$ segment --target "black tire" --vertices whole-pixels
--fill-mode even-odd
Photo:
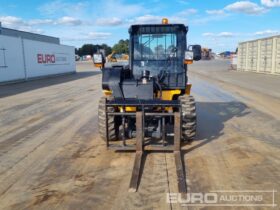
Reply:
[[[180,96],[179,99],[181,104],[182,116],[182,140],[185,141],[190,141],[194,139],[196,134],[196,128],[197,124],[196,117],[196,107],[194,97],[189,95],[182,95],[184,96]]]
[[[105,142],[106,140],[106,108],[105,103],[106,105],[106,97],[102,97],[99,102],[98,115],[98,119],[99,133],[101,137]],[[108,116],[108,135],[109,141],[112,140],[116,140],[117,135],[117,131],[118,131],[115,119],[115,116]],[[108,111],[113,112],[115,111],[113,107],[108,107]],[[107,97],[107,101],[111,99]]]

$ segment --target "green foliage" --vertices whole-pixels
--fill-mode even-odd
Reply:
[[[98,45],[88,44],[84,44],[81,48],[77,49],[75,49],[75,53],[80,56],[88,55],[92,55],[98,51],[100,49],[104,49],[105,51],[106,56],[110,54],[111,54],[112,50],[112,48],[106,44]]]
[[[125,40],[121,39],[118,43],[113,46],[112,50],[116,52],[118,54],[123,54],[121,53],[128,54],[129,52],[129,40],[127,39]]]
[[[75,54],[79,55],[80,56],[88,55],[92,55],[98,51],[100,49],[104,49],[105,51],[106,56],[112,53],[112,49],[113,50],[118,54],[122,54],[123,53],[128,54],[129,52],[129,41],[128,39],[126,40],[121,39],[118,43],[113,46],[113,48],[112,48],[106,44],[97,45],[91,44],[84,44],[81,48],[75,49]]]
[[[98,49],[104,49],[105,51],[105,56],[106,56],[112,53],[112,48],[106,44],[102,44],[101,46],[102,47]]]

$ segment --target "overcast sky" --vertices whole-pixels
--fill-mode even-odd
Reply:
[[[78,47],[85,43],[99,44],[104,43],[112,45],[120,39],[124,39],[128,38],[128,28],[130,24],[149,23],[160,23],[163,16],[169,18],[169,23],[183,23],[189,26],[189,31],[188,38],[189,44],[200,44],[203,46],[211,48],[217,52],[228,50],[235,50],[238,42],[263,37],[275,35],[280,33],[280,0],[257,0],[245,1],[223,0],[149,0],[145,1],[141,0],[87,0],[89,1],[67,0],[44,1],[32,0],[25,1],[19,0],[0,0],[0,19],[2,26],[11,28],[54,36],[60,38],[62,44],[72,45]]]

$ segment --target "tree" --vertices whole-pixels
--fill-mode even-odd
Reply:
[[[80,56],[88,55],[92,55],[98,51],[100,49],[104,49],[105,51],[106,56],[110,54],[112,52],[112,48],[106,44],[98,45],[88,44],[84,44],[81,48],[77,49],[75,49],[75,53],[79,55]]]
[[[120,40],[119,41],[119,42],[113,46],[112,50],[119,54],[123,54],[121,53],[128,54],[129,52],[129,41],[128,39],[124,40],[122,39]]]
[[[80,48],[79,48],[78,52],[79,56],[89,55],[93,55],[94,51],[94,45],[90,44],[85,44]]]
[[[92,55],[98,51],[99,49],[103,49],[105,50],[105,54],[106,56],[112,53],[112,49],[113,50],[118,54],[128,54],[129,52],[129,41],[127,38],[126,40],[121,39],[118,43],[113,46],[113,48],[104,43],[100,45],[98,43],[97,45],[91,44],[84,44],[81,48],[75,49],[75,53],[80,56],[91,55]]]
[[[102,47],[100,48],[105,50],[105,54],[106,56],[112,53],[112,48],[106,44],[102,44],[101,46]]]

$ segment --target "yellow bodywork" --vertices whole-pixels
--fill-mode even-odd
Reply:
[[[108,90],[103,90],[103,94],[106,96],[111,96],[112,95],[112,91]]]
[[[181,90],[163,90],[162,93],[162,100],[172,100],[173,98],[173,96],[178,95],[182,94],[181,93]],[[159,97],[159,92],[158,95]]]
[[[181,90],[177,90],[179,89],[175,90],[163,90],[162,93],[162,100],[166,100],[171,101],[175,95],[179,95],[181,94]],[[172,111],[172,107],[165,107],[165,110],[168,111]],[[159,92],[158,95],[159,97]]]
[[[179,95],[177,96],[182,95],[181,92],[182,91],[178,89],[176,90],[163,90],[162,93],[162,100],[173,100],[174,96]],[[191,84],[187,84],[185,92],[186,95],[190,95],[192,85]],[[131,107],[127,106],[126,108],[125,106],[125,111],[128,112],[134,112],[136,111],[136,107]],[[104,90],[103,91],[104,95],[106,96],[110,96],[112,95],[112,91]],[[173,108],[169,107],[166,107],[166,109],[167,111]],[[120,111],[123,112],[123,108],[121,107],[119,107]],[[157,97],[159,97],[159,93],[158,92]]]
[[[117,60],[115,56],[116,52],[115,51],[111,51],[113,52],[106,57],[107,58],[107,62],[117,62]]]

